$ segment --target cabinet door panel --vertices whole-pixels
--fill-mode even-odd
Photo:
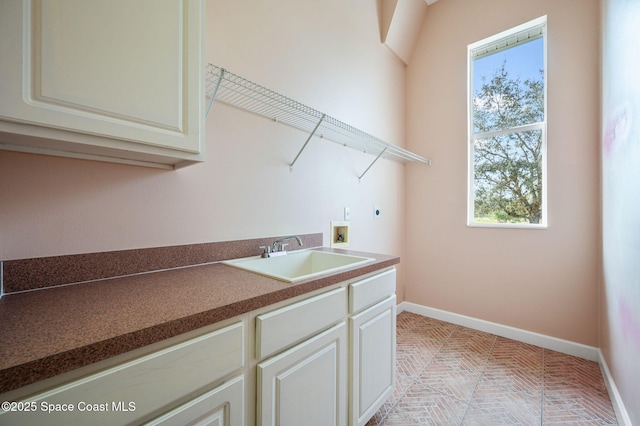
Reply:
[[[29,74],[33,81],[32,98],[51,106],[60,106],[74,110],[78,113],[98,113],[131,121],[180,131],[182,120],[179,112],[183,108],[181,95],[182,77],[185,67],[182,57],[184,43],[180,18],[183,14],[180,3],[154,0],[136,0],[136,8],[128,0],[112,0],[108,2],[88,2],[84,0],[67,0],[63,2],[33,1],[31,50],[34,60]],[[147,49],[149,45],[164,46],[164,49]],[[147,100],[143,109],[141,100]],[[148,73],[152,66],[156,72]]]
[[[203,44],[204,0],[113,0],[100,2],[81,0],[50,1],[44,0],[3,0],[0,4],[0,43],[0,93],[0,148],[22,151],[123,162],[134,161],[138,164],[174,164],[201,160],[204,137],[204,77]]]
[[[257,420],[259,425],[300,426],[298,425],[337,426],[346,424],[346,359],[347,351],[346,324],[343,322],[287,351],[259,364],[257,378],[258,385]]]
[[[351,363],[350,424],[360,426],[366,424],[393,391],[395,380],[395,350],[396,346],[395,329],[395,321],[396,299],[395,295],[351,318],[351,346],[352,356]]]

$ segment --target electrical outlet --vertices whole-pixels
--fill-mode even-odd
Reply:
[[[381,216],[381,211],[380,207],[374,207],[373,214],[375,219],[376,218],[380,218]]]
[[[344,219],[345,221],[349,221],[350,219],[350,208],[348,207],[344,207]]]

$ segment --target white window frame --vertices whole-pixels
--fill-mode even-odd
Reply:
[[[467,50],[468,74],[467,86],[468,92],[468,191],[467,216],[467,226],[472,227],[542,229],[547,229],[548,225],[547,190],[547,48],[547,19],[546,15],[469,45]],[[474,146],[476,140],[511,133],[521,132],[529,130],[542,130],[542,136],[542,220],[539,224],[486,223],[476,222],[474,211],[475,198],[474,175]],[[473,92],[474,72],[473,68],[475,54],[488,48],[497,52],[513,47],[518,44],[513,42],[516,35],[525,33],[535,28],[541,28],[543,41],[544,93],[544,118],[542,122],[534,123],[507,129],[500,129],[495,131],[475,134],[473,132]]]

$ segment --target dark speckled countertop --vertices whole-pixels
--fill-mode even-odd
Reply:
[[[254,310],[400,263],[400,258],[394,256],[321,248],[321,249],[376,258],[373,262],[337,273],[292,284],[252,273],[217,262],[107,279],[4,295],[0,301],[0,393],[15,389],[66,372]]]

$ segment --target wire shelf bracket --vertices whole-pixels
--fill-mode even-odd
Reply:
[[[322,123],[326,115],[324,113],[313,130],[309,135],[307,139],[302,147],[290,165],[290,171],[293,172],[293,170],[294,166],[300,155],[305,149],[307,145],[316,132],[319,127]]]
[[[411,162],[416,162],[431,165],[431,160],[377,138],[354,127],[310,107],[230,72],[225,69],[209,63],[206,69],[206,95],[208,99],[206,113],[207,117],[214,100],[282,123],[303,131],[309,135],[303,146],[289,166],[290,172],[314,135],[362,152],[376,157],[358,178],[359,182],[379,159],[383,158],[404,164]]]
[[[212,106],[221,83],[223,78],[226,71],[225,69],[220,69],[219,77],[210,95],[210,99],[207,105],[206,111],[205,113],[205,117],[208,117],[209,112]]]
[[[358,175],[358,181],[359,183],[361,179],[386,151],[388,148],[388,146],[381,151],[373,161],[364,171],[359,177]]]

